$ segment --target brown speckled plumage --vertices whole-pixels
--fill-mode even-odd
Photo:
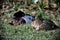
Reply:
[[[45,20],[37,19],[31,23],[31,27],[32,26],[37,30],[44,30],[42,29],[49,30],[56,29],[58,27],[50,20]]]

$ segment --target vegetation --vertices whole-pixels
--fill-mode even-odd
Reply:
[[[14,3],[12,4],[12,3],[9,3],[9,5],[8,6],[11,7],[11,10],[7,10],[8,9],[7,7],[5,8],[5,9],[2,9],[4,13],[4,15],[1,14],[2,16],[1,16],[1,20],[0,20],[0,35],[4,37],[2,37],[3,40],[60,40],[59,36],[60,37],[60,34],[59,33],[60,33],[60,29],[55,29],[55,30],[40,30],[40,31],[36,31],[35,29],[33,29],[33,27],[31,26],[31,24],[25,24],[23,25],[23,24],[17,26],[13,26],[8,23],[10,22],[13,16],[13,15],[16,11],[22,10],[22,11],[31,15],[35,16],[36,19],[39,15],[42,15],[42,18],[44,18],[44,19],[49,19],[49,20],[52,20],[55,21],[55,24],[57,22],[59,24],[60,21],[58,21],[60,19],[58,18],[59,16],[57,11],[58,9],[57,10],[54,10],[54,9],[53,10],[45,9],[45,10],[43,9],[46,4],[45,2],[42,2],[41,5],[38,5],[38,4],[34,4],[32,0],[30,6],[27,7],[27,9],[25,5],[18,5],[18,4],[14,4]],[[31,4],[34,5],[31,7]],[[3,5],[4,6],[4,5],[7,6],[7,5],[5,5],[5,4]],[[47,11],[47,13],[45,13]],[[52,12],[54,13],[52,14]],[[56,12],[57,12],[57,15]],[[37,5],[35,6],[35,5]],[[33,8],[31,9],[31,8]],[[59,2],[58,2],[59,3]],[[59,4],[60,5],[60,4]],[[30,7],[31,7],[31,8]],[[59,7],[58,7],[59,8]],[[7,9],[6,8],[7,8]],[[18,9],[18,10],[17,10]],[[60,26],[59,27],[60,27]]]

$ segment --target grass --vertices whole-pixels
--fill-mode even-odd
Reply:
[[[4,36],[5,39],[3,40],[53,40],[54,39],[55,40],[55,38],[58,32],[60,33],[60,30],[59,32],[60,28],[58,31],[58,29],[54,30],[43,30],[37,31],[34,29],[33,28],[30,24],[26,24],[22,25],[22,24],[17,26],[13,26],[8,24],[9,23],[4,23],[3,26],[5,29],[3,30]],[[56,32],[57,32],[57,33],[56,34]]]
[[[20,25],[16,26],[12,26],[8,24],[9,25],[6,24],[4,25],[5,29],[5,34],[4,32],[5,36],[5,40],[49,40],[52,36],[54,34],[55,30],[48,31],[44,30],[37,31],[33,29],[33,28],[30,24]]]
[[[25,24],[23,25],[22,24],[17,26],[12,26],[12,25],[10,25],[8,23],[9,20],[7,22],[2,23],[1,25],[3,25],[4,30],[3,31],[0,30],[1,32],[3,32],[4,35],[4,40],[57,40],[57,36],[56,35],[58,35],[58,32],[60,33],[60,31],[59,31],[60,29],[55,29],[55,30],[40,30],[40,31],[36,31],[35,29],[33,29],[33,27],[30,24]],[[44,16],[44,18],[47,18],[44,16],[44,14],[42,14],[42,10],[41,9],[39,9],[40,12],[39,13],[41,13],[43,17]],[[38,16],[39,14],[35,15]],[[13,15],[13,12],[12,12]],[[22,7],[20,6],[22,8]],[[58,40],[60,40],[58,39]],[[6,13],[7,14],[7,13]],[[1,23],[1,22],[0,22]],[[58,32],[57,32],[58,31]],[[57,32],[57,33],[56,33]],[[60,36],[60,35],[59,35]]]

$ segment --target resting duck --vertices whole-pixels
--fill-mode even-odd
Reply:
[[[31,26],[36,30],[50,30],[54,29],[59,28],[57,25],[56,26],[54,22],[50,20],[46,20],[40,17],[38,18],[31,23]]]
[[[19,11],[12,16],[14,16],[11,22],[9,23],[12,25],[16,25],[19,24],[17,25],[24,24],[29,24],[36,19],[35,18],[35,17],[28,14],[23,13],[25,12]]]

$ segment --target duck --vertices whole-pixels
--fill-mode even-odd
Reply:
[[[48,19],[47,20],[43,19],[41,16],[39,17],[31,23],[31,26],[36,30],[51,30],[59,28],[53,21]]]
[[[31,14],[27,14],[21,11],[17,11],[19,12],[14,13],[12,20],[10,23],[11,25],[15,25],[18,24],[16,25],[25,24],[29,24],[36,19],[34,18],[36,17],[29,15]]]

